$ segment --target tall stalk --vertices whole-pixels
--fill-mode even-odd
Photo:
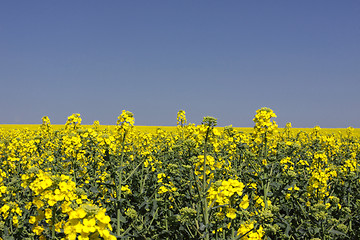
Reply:
[[[52,213],[51,228],[51,233],[52,239],[55,239],[55,233],[56,235],[55,230],[56,212],[56,209],[54,205],[52,208]]]
[[[203,120],[203,125],[204,123],[207,127],[206,134],[204,144],[204,151],[203,176],[203,183],[202,190],[203,198],[202,196],[203,208],[203,212],[205,228],[205,240],[209,240],[209,207],[207,201],[207,191],[208,187],[207,185],[206,170],[207,150],[207,144],[209,137],[210,132],[217,123],[215,118],[211,117],[205,117]]]
[[[122,191],[121,189],[122,185],[122,174],[123,168],[122,170],[123,165],[124,149],[126,135],[127,131],[125,131],[122,140],[120,160],[120,164],[118,174],[117,173],[118,177],[117,196],[117,236],[120,236],[121,232],[121,197]]]
[[[206,169],[207,148],[207,143],[210,127],[208,127],[206,134],[204,146],[204,154],[203,173],[203,190],[202,188],[203,196],[203,209],[204,217],[205,231],[205,239],[209,240],[208,225],[209,221],[208,210],[207,198],[206,194],[207,188]]]
[[[124,154],[124,149],[127,132],[128,132],[129,128],[133,127],[135,121],[132,113],[128,111],[123,110],[121,115],[118,118],[117,124],[119,127],[119,132],[120,134],[123,130],[123,136],[121,140],[122,141],[121,146],[121,148],[120,165],[117,173],[118,177],[117,196],[117,221],[116,232],[118,237],[120,237],[121,231],[121,199],[122,189],[121,191],[122,183],[123,162]]]

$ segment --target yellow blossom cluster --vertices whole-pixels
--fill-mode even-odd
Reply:
[[[310,196],[314,197],[319,200],[325,199],[324,198],[324,197],[329,195],[330,186],[328,184],[329,181],[333,178],[337,177],[337,171],[328,164],[328,159],[325,153],[316,152],[313,157],[313,161],[310,167],[311,172],[311,176],[309,179],[309,184],[307,188],[309,198]]]
[[[243,194],[243,190],[245,186],[243,183],[233,179],[221,181],[215,183],[215,185],[210,187],[208,191],[208,203],[210,206],[217,205],[225,207],[225,216],[231,219],[236,219],[236,210],[233,206],[233,204],[236,200],[236,198],[240,198]],[[244,195],[239,206],[242,209],[247,209],[249,206],[249,200],[248,195]],[[220,209],[219,216],[224,215],[221,208]]]
[[[110,224],[110,217],[106,215],[106,209],[98,207],[92,204],[84,204],[75,209],[72,209],[66,213],[68,214],[68,221],[64,225],[64,231],[67,240],[73,240],[77,239],[82,240],[99,239],[100,237],[105,240],[116,240],[116,237],[110,234],[112,228]]]
[[[65,125],[66,129],[71,129],[71,128],[75,129],[79,127],[81,124],[82,120],[79,113],[75,113],[70,116],[69,116]],[[50,123],[50,119],[49,121],[44,122],[46,123]]]
[[[158,194],[163,194],[167,192],[175,192],[177,189],[174,184],[174,183],[170,181],[170,177],[168,175],[167,177],[165,173],[159,173],[157,176],[158,181],[157,181],[160,185],[159,189],[158,190]]]
[[[209,181],[214,178],[215,171],[219,171],[220,170],[223,172],[231,168],[224,160],[220,159],[221,160],[217,160],[212,156],[208,155],[206,156],[205,169],[206,167],[205,172],[207,180]],[[195,164],[195,173],[201,180],[203,179],[204,163],[205,160],[204,155],[199,155]]]
[[[126,130],[134,126],[135,120],[133,115],[134,114],[128,111],[123,110],[121,116],[120,114],[117,121],[117,125],[122,129]]]
[[[186,117],[185,112],[184,110],[180,110],[177,115],[177,125],[180,126],[184,126],[187,122],[187,121]]]
[[[7,191],[7,187],[5,186],[3,180],[4,182],[4,178],[6,178],[6,173],[0,169],[0,198],[2,198],[3,194],[5,194]]]
[[[242,237],[241,238],[241,239],[250,240],[259,240],[263,239],[264,233],[265,233],[262,226],[260,224],[260,227],[256,230],[254,230],[255,224],[254,220],[249,222],[246,222],[240,226],[238,230],[237,231],[237,235]]]
[[[10,216],[11,219],[10,220],[15,227],[19,226],[18,225],[19,219],[22,215],[22,211],[19,206],[16,202],[7,202],[7,203],[3,205],[0,209],[0,213],[1,213],[3,219],[5,220]]]
[[[66,201],[70,202],[77,199],[77,195],[75,194],[76,186],[69,176],[66,175],[54,176],[40,170],[38,174],[36,174],[36,179],[31,183],[30,183],[29,187],[37,198],[35,198],[34,203],[38,208],[42,207],[46,202],[50,206],[54,206],[58,202]],[[26,181],[26,175],[23,175],[22,179]]]
[[[257,141],[261,140],[257,138],[260,138],[266,135],[266,137],[270,137],[275,134],[277,133],[278,126],[275,121],[271,121],[271,118],[277,118],[276,114],[270,109],[265,107],[256,111],[257,114],[255,116],[253,120],[255,122],[254,131],[254,137]]]

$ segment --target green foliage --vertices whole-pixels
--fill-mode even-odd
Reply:
[[[204,118],[202,126],[186,125],[185,111],[178,111],[178,126],[176,132],[167,132],[160,129],[154,134],[139,132],[133,128],[134,118],[131,112],[124,111],[118,118],[117,127],[114,131],[100,130],[98,123],[89,129],[81,126],[80,114],[71,115],[64,130],[54,131],[48,118],[43,118],[43,125],[37,130],[0,130],[0,238],[5,239],[75,239],[87,233],[90,239],[140,239],[320,239],[356,239],[360,234],[360,177],[359,173],[360,139],[352,134],[352,128],[344,135],[331,135],[321,134],[317,126],[311,133],[294,133],[289,123],[282,133],[270,118],[276,116],[270,109],[264,108],[259,110],[254,119],[255,123],[254,131],[250,134],[236,131],[230,126],[221,131],[215,128],[217,120],[211,117]],[[77,224],[83,226],[71,238],[66,229]],[[90,225],[91,220],[104,227],[95,231]],[[58,193],[66,188],[68,192],[67,199]]]

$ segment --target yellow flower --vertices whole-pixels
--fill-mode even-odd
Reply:
[[[34,224],[36,221],[36,217],[34,216],[30,216],[29,222],[30,224]]]
[[[231,226],[231,222],[230,221],[227,225],[227,227],[229,230]]]
[[[37,205],[35,206],[39,209],[43,206],[44,206],[43,200],[42,202],[39,198],[34,198],[33,203],[35,204],[33,205]]]
[[[265,167],[267,165],[267,161],[268,160],[264,159],[263,158],[262,163]]]
[[[0,193],[5,194],[7,189],[7,187],[5,186],[0,186]]]
[[[249,199],[247,193],[242,199],[242,200],[239,206],[243,209],[247,209],[249,206]]]
[[[52,217],[52,210],[48,208],[46,209],[45,210],[45,218],[47,219],[51,219]]]
[[[264,231],[262,226],[261,225],[257,231],[254,230],[254,225],[255,221],[250,222],[248,221],[240,226],[240,227],[237,231],[237,236],[242,236],[241,240],[242,239],[261,240],[264,234]]]
[[[77,210],[73,211],[70,212],[69,217],[70,221],[72,219],[76,219],[80,218],[81,219],[85,217],[86,215],[86,213],[84,209],[80,207]]]
[[[10,206],[5,204],[4,206],[0,208],[0,212],[5,213],[10,209]]]
[[[90,233],[95,231],[96,230],[95,226],[96,224],[96,220],[93,218],[89,219],[84,219],[83,222],[83,227],[82,231],[85,233]]]
[[[64,224],[64,221],[61,221],[55,224],[55,231],[57,232],[61,232],[61,230]]]
[[[227,207],[226,212],[227,210],[226,217],[233,219],[237,218],[236,217],[236,209],[232,208],[228,208]]]
[[[126,186],[121,186],[121,191],[127,194],[131,194],[132,193],[128,185],[124,185]]]
[[[291,196],[290,192],[289,194],[288,192],[285,197],[286,200],[289,200]]]
[[[159,194],[161,194],[165,193],[169,191],[165,186],[161,186],[158,191]]]
[[[41,234],[44,230],[44,228],[40,226],[35,226],[32,231],[37,235],[41,235]]]
[[[102,209],[95,215],[97,216],[95,216],[97,220],[98,220],[102,223],[106,225],[109,224],[111,219],[110,218],[110,217],[105,214],[106,210],[107,209]]]
[[[15,227],[16,226],[17,228],[18,223],[18,219],[17,215],[14,215],[12,219],[12,221]]]
[[[49,206],[54,206],[55,205],[57,201],[53,199],[49,199],[48,202]]]

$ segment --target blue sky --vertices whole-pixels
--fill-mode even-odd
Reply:
[[[1,84],[0,105],[0,123],[34,124],[41,123],[41,118],[47,114],[53,124],[65,124],[68,115],[80,113],[84,124],[92,124],[94,120],[99,120],[101,124],[115,124],[119,114],[124,109],[134,112],[136,125],[176,125],[176,115],[179,109],[185,110],[189,121],[199,125],[204,116],[217,117],[219,126],[252,127],[256,110],[262,107],[270,107],[277,115],[277,122],[281,128],[289,121],[295,127],[360,127],[360,2],[356,0],[342,1],[323,0],[287,1],[219,1],[204,0],[164,1],[66,0],[62,1],[32,0],[0,1],[0,80]]]

